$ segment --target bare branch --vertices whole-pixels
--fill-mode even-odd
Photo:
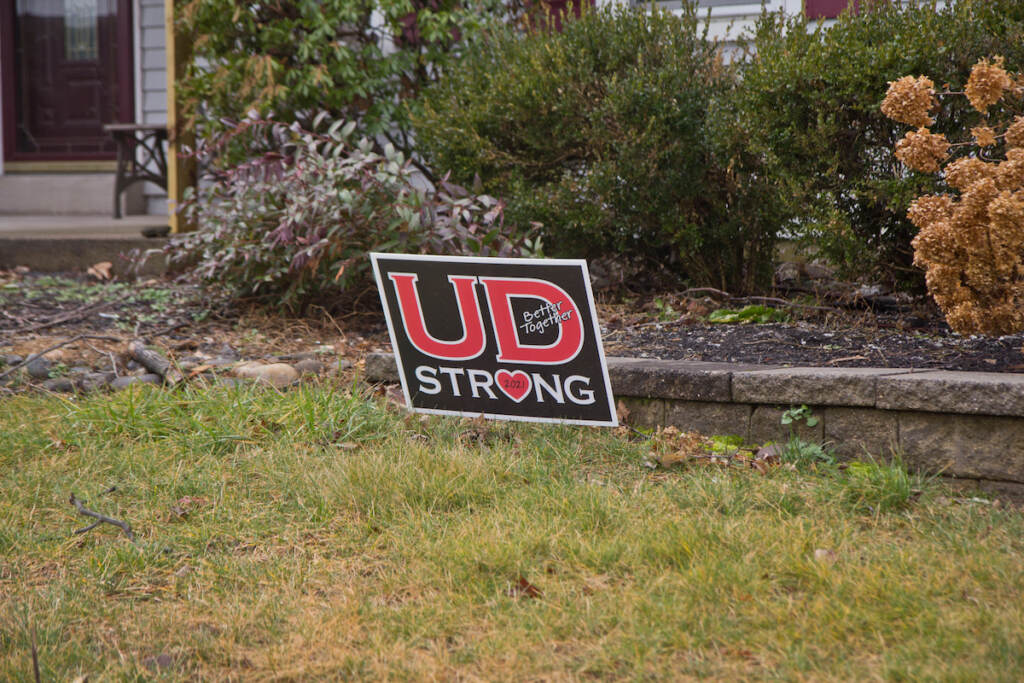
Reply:
[[[14,365],[0,374],[0,379],[2,379],[15,371],[50,352],[84,339],[90,339],[117,342],[125,342],[123,338],[101,335],[81,334],[47,348],[40,352],[32,354],[20,363]]]
[[[97,512],[85,508],[82,502],[72,492],[69,501],[76,509],[80,515],[91,517],[99,521],[77,530],[73,533],[77,535],[91,530],[101,523],[107,523],[118,527],[123,530],[130,540],[135,541],[135,536],[130,525],[126,522],[112,518]]]

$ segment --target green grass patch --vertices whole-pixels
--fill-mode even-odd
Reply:
[[[707,318],[708,323],[727,324],[764,323],[781,322],[788,322],[790,318],[789,314],[784,311],[761,305],[749,305],[740,309],[729,309],[725,308],[712,311]]]
[[[354,390],[309,386],[286,393],[247,387],[166,391],[146,386],[77,401],[19,396],[0,405],[0,680],[31,680],[34,638],[44,680],[90,679],[467,678],[510,680],[557,678],[928,679],[1010,680],[1024,669],[1024,525],[1020,511],[980,504],[951,505],[940,485],[881,462],[773,468],[769,471],[697,464],[650,470],[651,443],[596,429],[497,423],[406,415]],[[136,542],[108,524],[76,536],[71,532],[90,523],[67,503],[72,491],[92,509],[131,523]]]

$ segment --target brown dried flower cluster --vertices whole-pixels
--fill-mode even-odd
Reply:
[[[997,56],[990,62],[986,59],[980,60],[973,68],[966,85],[965,92],[972,106],[981,113],[985,113],[991,105],[1001,99],[1005,91],[1013,85],[1013,81],[1004,68],[1004,57]]]
[[[927,286],[953,329],[962,334],[1009,334],[1024,330],[1024,117],[1017,116],[1003,133],[1007,148],[1005,161],[987,161],[977,157],[960,158],[945,165],[943,176],[954,194],[922,196],[913,201],[907,217],[920,231],[913,241],[915,264],[925,269]],[[943,136],[930,133],[925,126],[910,132],[896,144],[896,156],[911,169],[937,173],[950,145]],[[1002,57],[981,61],[973,69],[965,92],[973,107],[983,113],[1003,96],[1014,83],[1003,67]],[[994,147],[1000,135],[987,124],[970,129],[977,147]],[[887,112],[895,120],[908,122]]]
[[[997,145],[996,133],[990,126],[979,126],[971,129],[971,133],[974,138],[977,145],[981,147],[988,147]]]
[[[916,131],[909,131],[896,145],[895,156],[908,167],[922,172],[935,173],[940,170],[940,164],[946,157],[948,153],[949,143],[943,135],[930,133],[927,128],[921,128]]]
[[[1024,148],[1024,116],[1016,116],[1014,120],[1008,127],[1005,133],[1005,139],[1006,143],[1009,147]]]
[[[906,76],[890,83],[887,93],[881,105],[881,111],[888,117],[896,121],[917,127],[925,127],[930,125],[934,122],[929,116],[929,112],[937,103],[935,96],[934,83],[925,76],[914,77]]]

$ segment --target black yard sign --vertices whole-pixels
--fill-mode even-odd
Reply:
[[[421,412],[518,420],[616,426],[616,417],[586,263],[581,260],[480,258],[403,255],[375,253],[371,256],[408,407]]]

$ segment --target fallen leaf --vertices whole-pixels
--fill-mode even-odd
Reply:
[[[214,367],[208,364],[204,364],[198,366],[189,372],[189,378],[193,378],[213,368]]]
[[[626,407],[625,403],[620,399],[617,404],[616,413],[617,418],[620,423],[623,423],[628,421],[631,411]]]
[[[113,264],[107,260],[102,262],[98,262],[87,269],[87,274],[92,276],[100,280],[111,280]]]
[[[524,597],[530,599],[534,599],[542,597],[543,593],[539,588],[531,583],[523,576],[519,576],[515,584],[509,587],[507,594],[511,597]]]

